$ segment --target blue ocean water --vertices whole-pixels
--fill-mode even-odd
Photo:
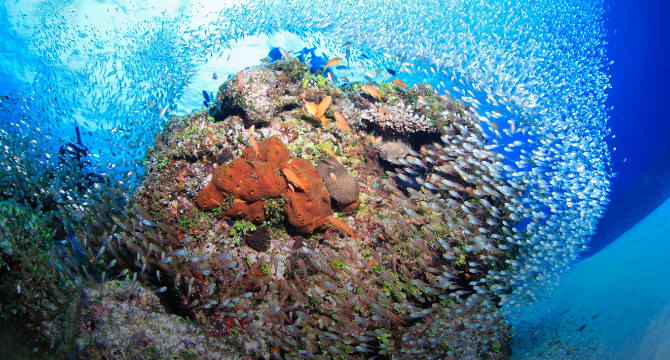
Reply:
[[[661,103],[670,95],[666,84],[670,74],[662,59],[668,56],[668,39],[670,35],[670,27],[665,20],[670,12],[669,4],[659,1],[649,1],[635,4],[625,1],[612,1],[607,3],[607,50],[609,57],[615,61],[610,70],[612,87],[608,95],[608,106],[612,107],[609,124],[614,136],[608,142],[611,149],[617,148],[612,153],[613,168],[617,175],[612,182],[612,200],[584,257],[590,256],[603,248],[662,203],[670,194],[670,189],[667,181],[670,161],[670,144],[665,137],[670,125],[666,120],[668,115],[658,113],[650,104]],[[646,131],[651,128],[660,130],[650,133]]]
[[[669,144],[665,139],[664,111],[656,108],[667,98],[667,26],[664,21],[668,5],[658,2],[642,6],[619,2],[543,2],[535,4],[500,4],[496,10],[480,2],[425,2],[413,9],[399,2],[365,2],[336,1],[325,3],[230,2],[218,4],[171,1],[158,5],[142,1],[19,1],[4,3],[1,9],[0,93],[4,96],[1,123],[6,157],[28,160],[28,173],[37,173],[55,165],[59,146],[76,140],[75,126],[80,128],[82,142],[91,149],[90,172],[103,173],[131,189],[142,180],[142,160],[168,116],[185,114],[202,107],[202,90],[215,93],[222,80],[248,66],[258,65],[273,46],[295,51],[316,46],[318,53],[362,62],[365,66],[396,69],[411,65],[421,69],[398,77],[409,84],[424,82],[477,106],[482,124],[494,122],[504,135],[500,147],[522,141],[529,148],[509,146],[508,176],[536,191],[513,206],[526,215],[524,231],[531,249],[520,256],[522,268],[508,280],[514,291],[504,305],[526,305],[526,298],[542,298],[549,289],[559,286],[552,297],[509,317],[518,327],[513,358],[614,358],[652,358],[662,355],[668,298],[662,278],[630,275],[641,268],[657,275],[667,271],[661,258],[634,257],[627,249],[650,249],[659,245],[635,240],[652,238],[668,218],[663,208],[600,253],[596,254],[662,203],[668,194]],[[635,290],[634,300],[626,295],[609,302],[599,295],[621,289],[613,285],[599,292],[597,285],[619,280]],[[620,323],[630,323],[628,306],[642,307],[642,301],[655,301],[625,332]],[[349,81],[364,81],[364,69],[348,73]],[[524,277],[523,265],[531,264],[534,280]],[[548,213],[550,224],[536,219],[535,214]],[[349,53],[339,45],[347,41],[355,42]],[[584,258],[570,273],[567,269],[580,255]],[[421,21],[430,14],[439,25]],[[483,129],[495,138],[492,125]],[[609,267],[627,261],[629,267]],[[567,274],[560,284],[557,273]],[[513,134],[517,126],[526,132]]]
[[[515,359],[666,359],[670,357],[670,282],[667,275],[670,270],[666,255],[670,245],[669,229],[670,201],[665,201],[660,207],[636,224],[614,242],[596,254],[580,262],[562,279],[562,283],[551,296],[525,309],[524,314],[514,320],[517,330]]]

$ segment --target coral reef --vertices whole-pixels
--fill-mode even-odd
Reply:
[[[361,113],[361,120],[374,124],[383,131],[389,131],[397,133],[408,134],[424,131],[425,132],[431,130],[431,119],[423,115],[419,115],[413,111],[411,105],[406,106],[400,102],[395,104],[374,106],[366,110]]]
[[[305,75],[302,90],[294,84],[275,84],[283,93],[304,103],[306,108],[285,110],[247,138],[243,134],[229,143],[248,161],[266,160],[260,141],[254,149],[252,137],[259,134],[267,139],[276,136],[297,156],[279,168],[293,189],[284,191],[282,210],[290,227],[278,222],[269,225],[270,239],[263,236],[262,253],[246,247],[236,248],[218,235],[228,225],[199,212],[188,229],[173,221],[174,230],[213,248],[207,252],[185,251],[185,255],[173,258],[167,271],[181,274],[183,303],[202,316],[203,326],[217,326],[216,314],[234,304],[246,312],[244,331],[266,334],[270,353],[296,358],[322,351],[332,354],[424,354],[428,347],[432,355],[461,357],[492,352],[491,358],[505,357],[505,324],[495,313],[495,304],[482,285],[497,286],[487,273],[503,270],[506,253],[474,233],[498,233],[502,223],[485,218],[486,211],[503,214],[498,196],[482,192],[500,187],[499,176],[477,163],[462,166],[473,153],[495,159],[495,154],[484,151],[480,133],[465,107],[448,98],[436,96],[427,87],[415,86],[407,91],[381,85],[381,102],[355,91],[347,92],[311,75]],[[400,109],[400,104],[412,104],[412,119],[434,118],[429,131],[382,129],[364,119],[348,130],[327,120],[336,112],[346,118],[359,119],[374,106]],[[353,200],[359,211],[336,218],[357,235],[355,239],[327,228],[330,198],[344,202]],[[397,139],[403,146],[393,158],[374,151],[388,139]],[[345,179],[352,185],[347,189],[327,191],[324,186],[335,179]],[[240,134],[248,132],[234,115],[222,122]],[[444,146],[440,134],[446,143],[466,144],[467,152],[457,153]],[[308,104],[322,104],[324,99],[330,100],[320,109],[322,120],[316,119]],[[321,200],[325,205],[323,214],[304,206]],[[277,75],[295,67],[289,60],[274,70]],[[193,117],[191,127],[208,127],[214,124]],[[459,333],[443,334],[436,329],[463,327]],[[247,345],[257,342],[245,335],[236,340]],[[326,154],[330,156],[320,163],[321,173],[312,166]],[[205,169],[200,162],[186,165],[193,169]],[[490,179],[483,184],[468,172]],[[291,232],[292,228],[312,235],[305,237]],[[295,81],[294,73],[277,77]],[[369,136],[365,131],[382,131],[376,137]],[[263,205],[277,213],[278,204],[270,205]],[[445,345],[427,346],[426,339]],[[388,176],[380,176],[380,168],[386,168]],[[252,229],[242,238],[253,239]],[[151,210],[153,204],[144,201],[139,201]],[[224,87],[231,92],[232,78]],[[480,315],[483,308],[491,315]],[[384,157],[391,163],[379,163]],[[254,240],[244,242],[255,247]],[[242,206],[233,202],[231,209]],[[188,260],[197,256],[198,263]],[[325,184],[313,183],[316,178]]]
[[[496,7],[487,2],[414,2],[410,7],[368,2],[354,9],[346,2],[333,1],[285,9],[278,3],[225,6],[200,26],[184,24],[189,14],[168,21],[158,15],[107,38],[94,27],[79,27],[101,48],[72,73],[58,63],[78,58],[59,51],[83,31],[38,31],[26,48],[34,50],[36,80],[9,90],[0,100],[3,123],[0,133],[0,199],[35,216],[12,210],[2,213],[3,255],[0,303],[7,320],[30,325],[28,351],[36,338],[36,358],[147,358],[240,357],[271,359],[344,359],[359,358],[506,359],[508,329],[499,308],[522,304],[552,283],[583,248],[607,205],[611,173],[605,92],[609,89],[601,2],[542,2],[512,2]],[[208,212],[197,207],[197,194],[209,183],[216,168],[237,158],[257,140],[277,136],[295,156],[314,164],[327,154],[341,163],[360,185],[358,210],[327,217],[338,226],[301,234],[283,218],[288,201],[283,197],[257,200],[236,222],[221,215],[244,199],[210,193],[203,201]],[[284,60],[243,70],[222,82],[212,108],[177,117],[179,99],[191,101],[193,80],[202,79],[202,63],[230,52],[234,42],[248,36],[274,35],[283,29],[305,40],[304,59],[312,46],[334,57],[323,75],[311,75],[305,65],[284,51]],[[58,163],[55,142],[75,141],[72,134],[62,136],[72,123],[82,125],[84,142],[112,148],[91,162],[107,168],[109,178],[87,178],[82,165]],[[263,226],[268,230],[259,253],[244,238]],[[301,193],[307,185],[291,170],[277,175],[297,181],[285,193]],[[64,306],[57,292],[74,290],[69,307]],[[128,43],[126,49],[109,57],[109,45]],[[342,75],[360,77],[365,72],[367,83],[351,82]],[[385,123],[389,112],[402,124]],[[68,350],[75,338],[81,355]],[[157,130],[153,149],[144,150]],[[22,329],[2,327],[2,335]],[[426,84],[404,84],[410,79]],[[152,292],[166,305],[162,309]]]
[[[96,279],[127,278],[151,287],[171,304],[170,311],[191,316],[213,345],[224,343],[262,358],[361,357],[506,358],[508,328],[497,312],[498,300],[504,296],[517,245],[508,239],[514,235],[508,206],[520,191],[500,177],[501,156],[487,147],[477,120],[467,106],[434,93],[426,87],[379,86],[380,97],[372,97],[360,91],[360,83],[342,88],[320,76],[305,74],[305,66],[292,59],[269,66],[274,76],[259,75],[236,87],[242,77],[255,73],[248,70],[224,83],[210,114],[198,112],[170,120],[156,139],[156,147],[147,155],[146,176],[125,207],[115,190],[105,189],[104,195],[89,198],[87,206],[96,217],[73,216],[65,222],[82,252],[82,271]],[[435,120],[429,132],[398,133],[387,128],[380,138],[405,135],[409,138],[392,161],[378,152],[372,124],[363,120],[346,125],[347,119],[361,119],[361,114],[373,107],[389,107],[409,103],[418,115]],[[221,119],[221,110],[234,100],[253,103],[246,91],[267,78],[276,82],[262,85],[275,90],[281,100],[253,116],[263,123],[232,113]],[[331,197],[340,202],[355,200],[356,211],[331,214]],[[304,105],[308,103],[321,104],[324,98],[329,106],[316,107],[321,119],[316,119]],[[347,188],[328,191],[325,182],[347,181]],[[162,355],[170,347],[153,340],[157,333],[146,332]],[[312,165],[327,156],[321,173]],[[126,352],[128,344],[110,346]],[[114,211],[104,210],[111,200]],[[184,144],[186,149],[176,149],[173,144]],[[90,346],[78,350],[95,352]]]
[[[496,155],[484,149],[480,131],[466,108],[419,85],[407,90],[382,85],[380,102],[357,91],[355,85],[349,92],[313,75],[295,76],[295,61],[285,61],[272,68],[279,80],[274,86],[287,98],[317,105],[329,100],[319,111],[326,120],[317,120],[306,105],[266,115],[272,120],[251,131],[240,117],[233,115],[216,122],[196,116],[186,117],[189,124],[181,134],[191,137],[189,129],[228,127],[235,136],[214,138],[242,156],[217,170],[205,161],[176,162],[177,173],[185,171],[185,191],[177,192],[177,219],[149,197],[162,184],[174,184],[174,172],[153,172],[136,194],[136,203],[153,215],[152,223],[170,225],[183,247],[154,251],[146,261],[150,270],[155,268],[177,284],[176,295],[185,308],[195,313],[204,328],[220,328],[226,322],[240,323],[244,332],[235,333],[236,343],[255,347],[263,357],[302,357],[324,352],[331,355],[350,354],[354,356],[408,354],[458,358],[485,354],[491,358],[505,358],[507,328],[495,311],[494,295],[488,295],[505,277],[492,274],[504,272],[507,255],[491,238],[474,234],[500,234],[503,225],[498,218],[487,219],[487,212],[502,216],[502,192],[493,190],[504,186],[492,168],[469,159],[475,154],[494,160]],[[241,197],[243,187],[222,191],[217,206],[202,206],[210,212],[190,211],[188,194],[217,187],[229,165],[277,162],[277,171],[293,189],[284,190],[283,197],[256,199],[266,216],[258,218],[268,230],[256,238],[256,231],[236,223],[231,225],[217,215],[249,206]],[[383,131],[364,119],[348,129],[328,120],[336,112],[350,119],[358,119],[373,106],[400,109],[400,104],[411,104],[418,118],[434,119],[429,132],[399,133],[388,128],[374,138],[366,131]],[[359,205],[356,212],[338,214],[339,228],[349,228],[356,238],[328,227],[332,194],[334,199]],[[395,157],[385,157],[375,151],[378,141],[409,136]],[[266,142],[282,143],[298,157],[291,158],[283,151],[276,152],[278,160],[269,160]],[[151,233],[150,228],[132,220],[143,212],[135,207],[126,226],[141,225],[142,233]],[[328,191],[325,184],[336,179],[352,186]],[[231,94],[238,78],[231,78],[221,88]],[[270,221],[269,213],[285,215],[287,221]],[[154,153],[148,166],[162,161],[160,153]],[[311,164],[323,159],[321,173]],[[462,328],[454,333],[441,333],[441,329]],[[254,136],[265,138],[254,146]],[[239,246],[238,233],[247,246]],[[265,345],[257,343],[260,337],[268,341]],[[453,150],[448,144],[464,144]],[[213,173],[208,184],[207,173]]]

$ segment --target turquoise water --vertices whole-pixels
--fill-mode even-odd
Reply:
[[[469,105],[489,148],[505,155],[497,164],[509,185],[504,191],[521,190],[523,195],[503,205],[514,224],[502,237],[519,249],[504,275],[492,273],[488,279],[505,283],[505,290],[496,291],[497,308],[517,329],[512,341],[512,358],[615,358],[650,357],[641,344],[658,343],[654,334],[642,337],[642,329],[659,313],[668,294],[659,294],[654,305],[634,318],[638,321],[629,332],[619,331],[628,300],[625,296],[603,308],[597,295],[616,289],[596,290],[602,274],[627,271],[621,268],[604,271],[632,234],[626,234],[618,244],[568,270],[585,248],[608,204],[612,168],[607,140],[611,136],[606,105],[611,60],[605,55],[604,3],[599,1],[548,1],[525,3],[463,1],[379,2],[299,2],[247,1],[213,5],[181,1],[163,2],[160,6],[141,1],[109,2],[85,1],[69,2],[21,1],[1,7],[2,55],[0,66],[2,166],[6,174],[0,182],[2,198],[41,210],[45,192],[72,206],[62,208],[65,232],[73,231],[88,200],[61,189],[72,187],[68,180],[54,181],[40,194],[42,174],[58,167],[58,150],[66,142],[78,142],[75,128],[79,128],[82,143],[90,148],[90,162],[84,171],[113,180],[127,199],[144,178],[145,155],[170,116],[182,116],[202,107],[203,91],[215,93],[222,82],[247,67],[259,65],[273,46],[295,51],[316,46],[316,53],[345,59],[350,69],[334,71],[336,77],[347,76],[348,82],[363,81],[371,69],[391,70],[408,85],[428,84],[440,94],[450,94]],[[564,276],[563,284],[549,300],[526,307],[558,286]],[[627,352],[617,353],[617,346],[625,338]],[[54,240],[70,239],[59,233]],[[660,331],[649,326],[647,333]],[[16,186],[25,179],[28,185]]]
[[[670,305],[670,286],[667,275],[669,268],[666,256],[668,249],[668,219],[670,215],[670,202],[667,201],[614,242],[597,254],[576,264],[570,273],[563,278],[560,287],[549,297],[525,309],[524,314],[516,320],[518,331],[518,349],[516,358],[523,359],[547,358],[614,359],[665,359],[670,357]]]

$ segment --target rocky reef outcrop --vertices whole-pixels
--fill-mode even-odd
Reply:
[[[76,242],[88,259],[84,267],[97,276],[136,279],[168,301],[173,312],[189,315],[212,343],[225,342],[255,358],[362,357],[399,357],[468,358],[481,353],[494,360],[506,357],[508,329],[496,306],[508,287],[508,269],[514,262],[513,224],[508,207],[522,190],[507,183],[501,173],[502,156],[486,145],[486,140],[472,109],[423,85],[401,86],[396,83],[337,85],[325,77],[308,74],[304,65],[293,59],[242,71],[223,82],[212,108],[169,120],[146,161],[146,176],[124,212],[99,211],[96,218],[77,227],[88,230],[85,241]],[[407,126],[380,124],[380,110],[402,112]],[[391,141],[398,141],[400,150],[394,151]]]

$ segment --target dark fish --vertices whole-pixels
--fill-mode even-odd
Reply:
[[[386,71],[393,76],[397,75],[396,74],[396,72],[394,70],[390,69],[387,68]]]
[[[211,100],[209,93],[205,90],[202,90],[202,93],[205,100],[204,99],[203,104],[205,107],[209,107]]]

